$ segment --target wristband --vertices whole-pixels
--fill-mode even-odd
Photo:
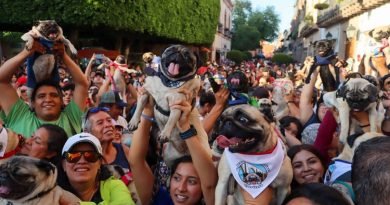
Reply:
[[[292,103],[296,103],[293,101],[288,101],[287,104]]]
[[[193,125],[190,125],[190,128],[186,131],[179,133],[180,138],[183,140],[185,140],[192,137],[197,135],[197,132]]]
[[[361,128],[368,127],[371,125],[369,124],[365,124],[367,125],[360,125]]]
[[[149,116],[142,113],[141,116],[145,119],[153,123],[156,122],[155,118]]]

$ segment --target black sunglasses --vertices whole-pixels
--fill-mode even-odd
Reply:
[[[67,162],[72,163],[76,163],[81,159],[82,155],[86,161],[92,163],[96,162],[100,157],[100,156],[97,152],[93,151],[81,151],[79,152],[68,152],[64,153],[64,158],[65,158]]]

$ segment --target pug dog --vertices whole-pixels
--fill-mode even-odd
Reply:
[[[188,149],[185,145],[184,141],[179,137],[179,131],[176,124],[180,117],[182,111],[175,109],[170,110],[170,104],[180,100],[192,101],[194,106],[196,97],[200,87],[200,79],[194,78],[197,70],[198,60],[194,53],[188,48],[181,45],[174,45],[169,47],[163,52],[159,69],[153,76],[147,76],[143,87],[144,91],[137,101],[137,107],[133,116],[129,123],[129,129],[132,130],[136,129],[141,118],[142,112],[150,97],[152,97],[151,101],[154,102],[154,117],[161,131],[159,140],[163,142],[170,141],[164,151],[164,160],[168,163],[181,156],[188,153]],[[207,135],[202,127],[198,117],[197,109],[193,109],[190,118],[190,122],[195,128],[204,146],[208,147]]]
[[[292,169],[290,159],[286,155],[286,151],[284,145],[278,137],[270,123],[264,118],[262,113],[256,108],[246,104],[242,104],[227,108],[220,117],[214,131],[219,134],[216,140],[219,146],[225,149],[218,165],[218,172],[219,178],[215,194],[215,205],[236,204],[245,204],[245,199],[242,194],[242,191],[249,193],[250,197],[256,199],[266,187],[274,187],[276,195],[273,200],[277,204],[281,204],[290,190],[290,184],[292,180]],[[230,179],[233,175],[234,180]],[[237,187],[232,190],[232,187]]]
[[[10,129],[9,128],[1,127],[0,130],[0,164],[4,163],[6,160],[16,154],[16,153],[23,152],[23,146],[25,142],[25,140],[23,136],[16,133]]]
[[[307,76],[305,82],[307,85],[310,81],[311,75],[314,71],[314,70],[319,69],[319,73],[323,86],[324,91],[328,92],[333,91],[337,89],[340,83],[339,67],[335,66],[337,62],[342,62],[342,66],[346,66],[346,63],[343,61],[339,61],[336,55],[333,50],[332,46],[334,41],[326,40],[320,40],[313,43],[317,53],[313,59]]]
[[[359,66],[359,71],[362,75],[367,74],[381,77],[389,73],[390,63],[390,26],[383,26],[370,30],[367,34],[370,38],[370,44],[375,45],[370,48],[368,48],[362,58],[361,62]]]
[[[58,64],[55,56],[53,52],[53,48],[55,44],[61,43],[68,47],[73,55],[77,55],[77,51],[71,42],[63,36],[63,32],[61,27],[53,20],[45,20],[41,21],[38,21],[38,25],[31,27],[33,29],[21,36],[22,40],[26,41],[25,49],[31,50],[35,40],[39,41],[46,50],[44,54],[36,53],[32,56],[28,58],[27,63],[27,70],[28,80],[27,85],[30,89],[29,94],[31,94],[31,90],[35,87],[36,83],[46,80],[51,79],[59,83],[59,75],[56,69]]]
[[[111,173],[114,178],[118,179],[123,181],[124,183],[128,188],[131,194],[132,198],[136,205],[141,205],[141,202],[138,194],[133,180],[132,173],[127,170],[124,170],[121,166],[117,165],[105,165]]]
[[[377,132],[377,119],[380,124],[383,119],[383,115],[378,115],[377,107],[378,105],[378,95],[379,91],[377,87],[365,79],[363,78],[351,78],[344,82],[342,86],[336,91],[326,93],[323,98],[325,104],[329,107],[334,107],[338,110],[339,114],[340,122],[341,126],[340,137],[340,141],[345,144],[350,131],[350,111],[367,111],[369,115],[370,129],[371,132]]]
[[[288,79],[277,79],[273,82],[272,99],[273,104],[272,107],[273,111],[277,120],[279,120],[290,113],[287,102],[284,97],[284,96],[289,94],[294,91],[294,87],[292,81]]]
[[[57,173],[56,167],[52,164],[46,161],[24,156],[14,156],[4,163],[0,165],[0,198],[4,199],[0,201],[0,204],[27,205],[36,205],[49,204],[53,205],[66,204],[77,204],[81,201],[75,196],[56,185]]]

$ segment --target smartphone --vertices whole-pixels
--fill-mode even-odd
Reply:
[[[104,54],[95,54],[96,59],[101,60],[105,59],[104,58]]]

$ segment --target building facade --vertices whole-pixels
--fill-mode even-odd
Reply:
[[[232,20],[233,8],[233,4],[231,0],[220,0],[221,9],[220,12],[218,27],[216,28],[216,32],[214,41],[212,45],[211,52],[211,60],[219,64],[224,61],[226,57],[226,53],[231,50],[232,28]]]

